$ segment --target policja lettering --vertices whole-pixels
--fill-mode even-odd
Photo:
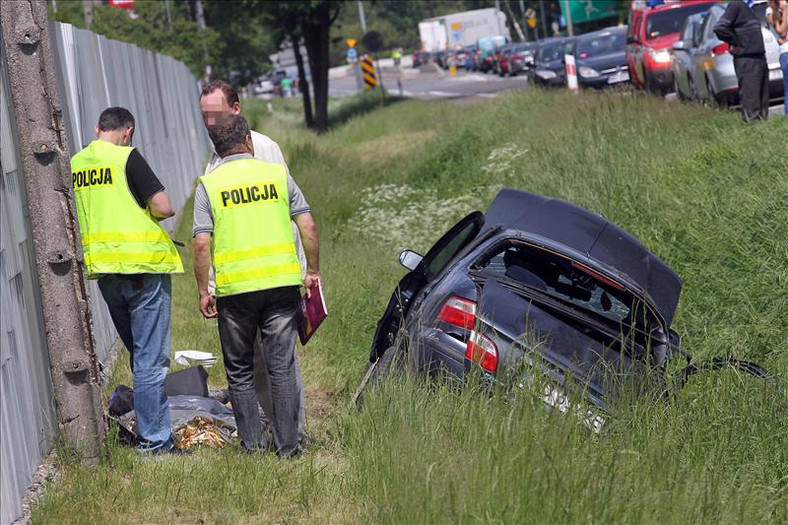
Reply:
[[[276,202],[279,198],[278,192],[274,183],[264,183],[256,185],[221,191],[222,206],[226,208],[239,205],[271,200]]]
[[[108,185],[113,184],[113,180],[110,167],[99,167],[97,168],[89,168],[72,173],[72,182],[75,189],[82,189],[93,186]]]

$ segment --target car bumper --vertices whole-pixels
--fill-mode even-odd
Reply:
[[[671,68],[659,68],[645,71],[646,85],[651,87],[651,90],[655,92],[660,92],[664,94],[673,90],[673,73]]]

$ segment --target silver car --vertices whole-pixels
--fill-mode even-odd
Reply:
[[[674,90],[680,100],[697,100],[697,96],[694,83],[693,72],[693,54],[697,51],[703,22],[708,12],[693,14],[686,19],[681,31],[679,40],[673,43],[674,57],[673,66]]]
[[[721,6],[713,6],[709,11],[700,29],[700,35],[697,48],[690,53],[693,61],[693,77],[695,93],[699,100],[713,102],[723,105],[735,103],[738,98],[738,84],[733,65],[733,57],[730,53],[727,45],[716,37],[712,29],[726,10]],[[776,35],[766,22],[765,14],[767,3],[763,1],[755,4],[754,9],[762,24],[762,30],[769,70],[770,93],[773,98],[783,96],[783,76],[779,64],[779,46]]]

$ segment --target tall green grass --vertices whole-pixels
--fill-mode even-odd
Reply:
[[[783,378],[788,370],[788,189],[787,120],[775,119],[755,127],[743,126],[735,114],[639,97],[533,91],[471,106],[419,101],[397,101],[381,107],[371,96],[331,103],[345,121],[320,137],[301,126],[297,105],[246,101],[243,108],[257,129],[280,141],[294,176],[312,206],[321,234],[321,267],[331,316],[306,348],[299,349],[307,392],[308,427],[315,441],[306,457],[292,462],[226,451],[201,451],[193,457],[148,465],[113,444],[113,459],[91,471],[66,461],[63,476],[34,514],[35,522],[138,521],[212,522],[285,521],[474,522],[776,522],[788,520],[788,425],[785,395],[731,371],[697,377],[671,402],[641,402],[618,412],[597,436],[574,417],[558,414],[527,393],[516,398],[482,395],[477,385],[460,388],[440,382],[396,381],[367,396],[362,414],[349,407],[349,398],[364,370],[374,326],[403,270],[397,264],[398,249],[407,246],[423,252],[456,220],[474,208],[484,208],[500,186],[506,186],[562,198],[601,214],[633,233],[680,274],[685,286],[674,324],[686,349],[698,356],[729,355],[762,362]],[[192,348],[220,353],[215,325],[199,316],[188,247],[183,253],[188,272],[173,285],[173,350]],[[178,238],[188,239],[191,221],[187,207]],[[220,363],[211,372],[211,384],[219,386],[224,380]]]

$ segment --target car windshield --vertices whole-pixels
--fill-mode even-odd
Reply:
[[[478,46],[481,51],[486,52],[491,52],[501,48],[506,44],[506,37],[500,36],[491,37],[480,39],[478,42]]]
[[[533,45],[533,44],[528,43],[530,44],[520,44],[514,47],[513,50],[514,53],[518,53],[527,51],[532,50],[534,46]]]
[[[577,47],[577,56],[580,58],[587,58],[611,54],[613,53],[624,52],[626,43],[624,33],[604,33],[596,37],[581,39]]]
[[[696,4],[683,7],[670,9],[663,11],[651,14],[647,17],[646,28],[646,35],[648,41],[662,36],[680,32],[682,26],[687,17],[697,13],[703,12],[708,10],[712,4]]]
[[[511,241],[500,247],[494,254],[474,266],[475,270],[487,275],[504,277],[532,289],[540,291],[560,301],[615,322],[633,325],[632,317],[640,318],[641,314],[633,316],[634,305],[641,304],[634,294],[612,280],[569,258],[526,243]],[[649,314],[649,320],[637,319],[634,324],[638,326],[652,325],[654,317]]]
[[[563,42],[553,42],[555,43],[544,44],[539,47],[538,54],[538,59],[541,61],[551,61],[560,59],[564,55],[566,44]]]

